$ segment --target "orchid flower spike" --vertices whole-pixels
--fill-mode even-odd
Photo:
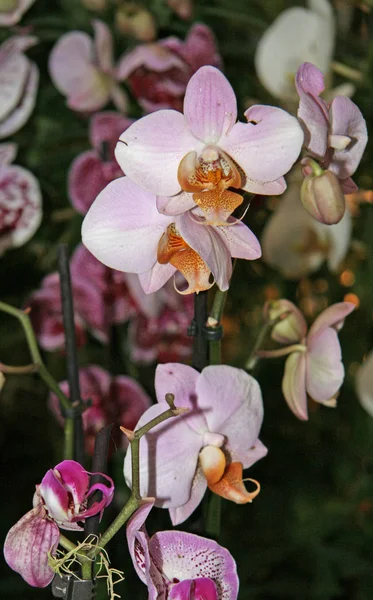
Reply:
[[[200,374],[191,367],[182,364],[170,363],[156,367],[155,385],[158,404],[149,408],[138,421],[137,429],[167,409],[166,393],[174,394],[176,405],[189,408],[188,413],[155,427],[140,440],[140,487],[142,496],[155,496],[155,505],[169,509],[172,524],[176,525],[186,520],[200,503],[208,487],[217,494],[236,503],[243,504],[251,502],[260,488],[256,481],[254,491],[250,492],[245,489],[242,478],[242,470],[247,469],[266,454],[267,450],[258,438],[263,416],[263,406],[260,388],[256,380],[242,370],[227,366],[208,366]],[[124,470],[126,481],[131,485],[131,449],[129,448],[125,457]]]
[[[298,157],[303,140],[303,133],[297,120],[281,109],[268,106],[253,106],[244,113],[248,123],[237,122],[237,106],[235,94],[228,81],[219,70],[211,66],[203,66],[193,75],[187,86],[184,102],[184,114],[174,110],[161,110],[139,119],[121,135],[115,153],[119,164],[128,177],[145,189],[159,197],[157,201],[159,212],[169,216],[175,216],[197,206],[201,209],[207,225],[226,225],[231,214],[243,201],[242,196],[228,188],[242,189],[255,194],[281,194],[286,188],[284,176]]]
[[[8,532],[4,545],[4,552],[5,560],[12,569],[20,574],[29,585],[36,587],[45,587],[53,580],[54,573],[48,563],[49,553],[55,556],[60,534],[59,529],[82,530],[78,522],[84,522],[86,518],[98,514],[102,515],[104,508],[111,503],[114,492],[114,484],[111,478],[100,473],[107,481],[108,485],[100,483],[89,486],[89,475],[80,464],[72,460],[65,460],[48,471],[42,480],[41,484],[37,485],[33,500],[34,508],[21,518]],[[92,494],[98,490],[101,494],[101,499],[94,502],[88,509],[88,501]]]
[[[112,268],[129,273],[138,273],[141,285],[146,293],[154,292],[160,289],[176,271],[181,272],[188,284],[187,288],[179,291],[184,294],[208,290],[214,283],[211,279],[211,272],[220,290],[228,289],[232,270],[231,256],[251,260],[258,258],[261,253],[259,242],[253,234],[243,223],[237,222],[231,227],[202,226],[200,217],[188,211],[176,216],[171,216],[159,213],[156,207],[155,195],[141,188],[128,177],[114,180],[100,193],[85,217],[82,228],[82,239],[84,244],[97,259]]]
[[[0,139],[6,138],[16,132],[23,127],[29,118],[34,108],[36,100],[39,78],[39,71],[37,65],[28,59],[24,52],[33,46],[39,41],[35,36],[14,36],[7,39],[0,47]]]
[[[302,200],[305,207],[318,221],[331,225],[338,222],[342,218],[345,208],[343,194],[353,193],[358,189],[351,177],[358,167],[367,142],[367,130],[366,123],[358,107],[346,96],[336,96],[329,105],[319,96],[325,90],[323,73],[312,63],[304,63],[297,71],[295,82],[300,99],[298,117],[304,129],[305,135],[305,147],[310,156],[302,160],[305,181],[302,191]]]
[[[348,302],[337,303],[324,310],[316,319],[307,333],[307,324],[302,314],[297,307],[288,301],[286,301],[288,309],[292,309],[294,329],[288,331],[284,330],[275,332],[275,340],[279,335],[281,343],[293,342],[295,338],[301,342],[278,350],[260,352],[260,356],[267,358],[289,355],[286,361],[284,374],[282,382],[282,390],[289,408],[301,420],[308,420],[307,395],[315,401],[329,407],[335,407],[337,395],[344,379],[344,367],[342,361],[341,349],[337,333],[343,326],[346,316],[354,310],[355,305]]]
[[[31,172],[19,166],[11,164],[16,156],[17,148],[16,144],[9,143],[0,145],[0,187],[1,191],[0,200],[0,256],[9,248],[22,246],[34,235],[40,224],[42,217],[42,197],[38,181]]]
[[[25,12],[34,4],[35,0],[1,0],[0,5],[0,27],[10,27],[16,25],[20,20]]]
[[[149,538],[145,526],[146,519],[154,503],[148,501],[139,508],[128,522],[127,531],[127,539],[130,553],[135,570],[140,579],[148,588],[148,600],[155,600],[159,598],[166,600],[189,600],[193,599],[208,600],[237,600],[239,583],[235,562],[229,551],[222,547],[215,541],[178,530],[158,532]]]
[[[105,106],[111,98],[118,110],[125,113],[127,106],[127,96],[117,83],[117,79],[113,59],[113,42],[110,30],[106,24],[97,18],[93,23],[94,41],[85,32],[75,31],[64,34],[58,41],[52,50],[49,60],[49,70],[53,83],[60,92],[67,97],[67,105],[73,110],[85,112],[91,112],[99,110]]]

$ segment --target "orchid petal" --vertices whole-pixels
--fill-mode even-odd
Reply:
[[[190,130],[196,138],[207,144],[213,144],[218,143],[222,135],[226,135],[231,129],[237,119],[237,106],[236,97],[233,89],[226,78],[219,70],[214,67],[208,66],[202,66],[190,79],[185,93],[184,106],[184,114]]]
[[[219,597],[225,600],[236,600],[238,593],[238,580],[235,562],[229,552],[214,541],[181,531],[163,531],[155,534],[149,541],[149,550],[155,564],[162,565],[163,572],[169,581],[176,579],[180,581],[187,579],[209,578],[215,583],[219,593]]]
[[[305,380],[306,376],[306,358],[304,352],[294,352],[286,359],[284,374],[282,382],[282,391],[288,406],[298,419],[303,420],[308,420],[306,384]]]
[[[81,82],[85,80],[88,72],[94,59],[94,46],[92,41],[88,34],[82,32],[74,31],[65,34],[61,36],[51,52],[48,65],[50,74],[53,82],[60,93],[69,96],[81,88]]]
[[[301,341],[305,336],[307,332],[307,323],[302,313],[295,304],[285,299],[281,299],[279,300],[269,301],[266,305],[264,309],[265,318],[271,321],[282,318],[282,319],[275,323],[271,330],[271,338],[281,344],[293,344]]]
[[[330,248],[327,260],[328,267],[331,272],[337,272],[350,247],[352,228],[352,219],[348,207],[346,208],[345,214],[339,223],[328,227],[328,235]]]
[[[0,96],[1,100],[0,107],[0,120],[3,121],[17,106],[22,96],[29,70],[30,62],[26,56],[19,52],[9,53],[9,56],[6,56],[3,45],[0,48],[0,59],[2,63],[0,71]]]
[[[170,518],[173,525],[174,526],[178,525],[184,522],[195,510],[198,507],[204,496],[207,488],[207,481],[200,468],[198,466],[193,479],[191,490],[191,494],[189,500],[184,505],[172,508],[169,509]]]
[[[156,292],[162,288],[166,283],[176,272],[176,268],[172,265],[170,263],[166,264],[161,264],[156,262],[154,266],[148,271],[144,273],[139,273],[139,279],[140,283],[143,289],[146,294],[151,294]]]
[[[155,197],[137,186],[131,179],[124,177],[113,181],[101,192],[89,210],[83,222],[82,231],[83,242],[93,255],[106,265],[121,271],[143,273],[152,268],[156,261],[158,243],[171,218],[159,214],[155,205]]]
[[[198,578],[196,579],[184,580],[172,586],[168,595],[169,600],[190,600],[190,598],[209,600],[219,600],[216,585],[210,578]]]
[[[168,49],[158,44],[142,44],[137,46],[131,51],[123,55],[119,60],[116,67],[116,80],[121,81],[128,79],[132,72],[141,67],[144,67],[150,71],[161,73],[173,68],[184,70],[186,73],[188,70],[187,66],[184,62],[177,54],[168,51]]]
[[[201,67],[205,65],[210,65],[221,68],[222,61],[218,51],[215,38],[210,28],[202,23],[195,23],[190,29],[184,44],[180,49],[181,54],[191,68],[194,73]]]
[[[312,349],[314,340],[329,327],[333,327],[339,331],[343,326],[345,318],[355,309],[355,305],[350,302],[341,302],[332,305],[326,309],[316,318],[309,331],[307,344],[310,349]]]
[[[195,139],[189,131],[185,118],[181,113],[173,110],[162,110],[145,116],[132,125],[121,135],[115,151],[116,158],[123,171],[140,186],[158,195],[172,196],[180,192],[180,186],[177,176],[178,167],[182,158],[192,149],[201,150],[204,145]]]
[[[258,105],[250,108],[244,113],[249,123],[236,123],[228,134],[220,140],[219,145],[226,153],[234,159],[244,172],[246,179],[244,183],[246,189],[250,189],[250,180],[257,182],[273,182],[287,173],[299,155],[303,141],[303,132],[296,118],[279,108]]]
[[[253,233],[247,226],[240,222],[238,222],[232,226],[225,227],[227,226],[217,228],[229,249],[231,256],[235,258],[242,258],[248,260],[254,260],[261,257],[261,249],[259,241]]]
[[[10,27],[16,25],[22,17],[23,15],[30,7],[36,0],[16,0],[14,8],[9,11],[4,12],[0,12],[0,27]]]
[[[102,21],[98,19],[93,20],[94,42],[97,60],[100,68],[103,72],[110,74],[113,68],[113,43],[111,31],[107,25]]]
[[[112,86],[111,82],[108,82],[97,68],[91,65],[87,65],[85,73],[79,81],[79,85],[77,84],[68,97],[67,104],[72,110],[87,112],[92,112],[101,109],[109,100]]]
[[[296,76],[296,88],[300,98],[298,113],[298,117],[304,125],[305,131],[305,145],[308,150],[320,158],[324,157],[328,144],[329,122],[329,112],[325,101],[318,96],[325,90],[323,73],[313,64],[306,62],[298,70]]]
[[[3,143],[5,144],[0,144],[0,166],[6,166],[13,162],[16,156],[18,147],[17,144],[13,143]]]
[[[157,209],[161,214],[170,215],[174,216],[185,212],[193,208],[197,205],[193,199],[193,195],[194,194],[182,191],[174,196],[157,196]]]
[[[151,496],[156,498],[156,505],[166,508],[181,506],[187,502],[190,498],[193,479],[197,467],[199,451],[202,445],[202,436],[190,428],[183,416],[177,416],[156,426],[140,440],[140,487],[142,496]],[[163,402],[149,408],[141,417],[136,428],[140,427],[166,411]],[[131,484],[131,450],[129,446],[124,463],[124,472],[127,483]]]
[[[359,109],[348,97],[338,96],[332,102],[330,107],[331,119],[331,131],[332,135],[341,135],[351,137],[351,142],[345,149],[339,150],[335,150],[333,156],[331,164],[329,168],[337,175],[339,179],[346,179],[354,173],[358,166],[365,149],[367,142],[367,128],[366,123]]]
[[[100,154],[102,150],[102,145],[104,142],[107,146],[107,156],[103,161],[114,161],[114,149],[120,134],[130,126],[134,121],[114,111],[103,111],[93,115],[90,122],[89,135],[92,147]]]
[[[132,561],[137,574],[141,581],[146,584],[147,580],[145,568],[145,559],[144,552],[148,552],[148,543],[144,544],[145,547],[139,547],[136,538],[138,531],[142,529],[147,518],[154,504],[154,499],[141,505],[132,516],[128,522],[126,531],[128,546]],[[148,536],[146,535],[145,539],[148,540]]]
[[[373,352],[370,352],[367,356],[362,364],[356,372],[356,392],[361,405],[372,418],[373,416]]]
[[[344,368],[341,359],[341,349],[336,330],[329,327],[318,331],[317,336],[314,335],[308,346],[306,378],[306,385],[307,391],[311,398],[321,403],[327,403],[337,392],[341,386],[344,378]]]
[[[42,588],[47,586],[52,580],[55,574],[48,563],[48,552],[54,557],[58,545],[60,534],[58,527],[55,523],[46,517],[45,510],[41,504],[30,511],[25,515],[10,529],[5,540],[4,547],[4,552],[5,560],[12,569],[20,574],[29,585]]]
[[[91,150],[83,153],[75,158],[70,168],[68,176],[68,186],[70,199],[75,209],[80,213],[85,215],[100,192],[104,189],[108,182],[103,171],[101,162],[95,150]]]
[[[27,121],[35,105],[39,79],[39,71],[37,66],[29,61],[29,69],[27,78],[21,99],[17,106],[14,109],[0,124],[0,139],[10,136],[21,128]]]

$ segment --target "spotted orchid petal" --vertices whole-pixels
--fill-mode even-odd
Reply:
[[[10,529],[5,540],[4,547],[4,553],[5,559],[8,564],[14,571],[18,572],[27,583],[32,586],[42,588],[48,586],[55,574],[48,563],[48,553],[55,557],[60,535],[59,529],[54,521],[49,519],[43,506],[39,504],[25,515]]]
[[[168,597],[171,600],[188,600],[192,597],[198,598],[202,598],[205,600],[218,600],[218,592],[215,584],[210,578],[196,578],[198,579],[185,580],[172,586]]]

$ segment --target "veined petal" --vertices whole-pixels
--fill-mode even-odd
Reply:
[[[235,561],[229,552],[214,541],[192,534],[180,531],[163,531],[155,534],[149,541],[149,550],[155,564],[162,565],[163,573],[171,583],[174,579],[181,581],[188,579],[195,579],[207,577],[214,581],[219,591],[219,598],[226,600],[237,600],[238,592],[238,580]]]
[[[303,132],[296,118],[289,115],[286,111],[274,107],[257,105],[250,108],[244,113],[249,123],[236,123],[227,136],[223,136],[219,142],[219,146],[230,156],[234,159],[244,172],[246,179],[244,183],[245,189],[249,187],[249,180],[256,182],[273,182],[287,173],[298,157],[303,143]]]
[[[203,440],[202,436],[188,426],[183,416],[177,416],[156,426],[140,440],[140,487],[142,496],[151,496],[156,498],[156,505],[165,508],[182,506],[190,499],[193,479],[197,468],[198,456]],[[164,402],[149,408],[141,417],[136,428],[140,427],[165,411]],[[125,457],[124,472],[127,483],[131,485],[131,449],[130,446]]]
[[[235,258],[241,258],[249,260],[254,260],[261,257],[261,247],[259,241],[250,229],[246,225],[241,222],[237,222],[236,224],[226,227],[218,227],[217,229],[223,238],[230,251],[231,256]]]
[[[59,529],[55,522],[47,518],[45,510],[41,504],[30,511],[19,520],[10,530],[7,535],[4,545],[4,554],[6,562],[14,571],[18,572],[29,585],[42,588],[47,586],[52,580],[55,574],[48,564],[48,553],[55,555],[60,535]]]
[[[331,135],[340,135],[347,136],[352,139],[350,143],[345,149],[339,150],[335,150],[333,156],[331,164],[329,168],[337,175],[339,179],[346,179],[354,173],[358,166],[365,149],[367,142],[367,129],[365,120],[360,110],[349,98],[342,96],[337,96],[332,102],[330,107],[331,119]]]
[[[327,403],[337,392],[341,386],[344,378],[344,367],[341,360],[341,350],[337,332],[330,327],[322,331],[319,331],[318,335],[312,339],[312,347],[308,349],[307,355],[306,386],[308,394],[316,401],[322,403]]]
[[[153,267],[157,259],[157,248],[160,239],[171,218],[159,214],[155,205],[155,196],[138,187],[131,179],[125,177],[113,181],[101,192],[89,210],[83,222],[82,231],[83,242],[96,258],[108,266],[121,271],[139,273],[144,273]]]
[[[308,420],[306,385],[306,357],[304,352],[294,352],[286,359],[284,374],[282,382],[282,390],[288,406],[298,419],[303,420]]]
[[[218,143],[222,135],[226,135],[237,120],[237,104],[235,94],[231,86],[226,78],[217,68],[210,66],[202,66],[190,79],[185,93],[184,106],[184,114],[190,130],[196,138],[207,144],[213,144]]]
[[[307,345],[312,351],[314,341],[324,330],[330,327],[340,330],[343,326],[345,318],[355,309],[355,304],[348,302],[341,302],[332,305],[323,311],[316,319],[310,328],[307,341]]]
[[[145,116],[134,123],[121,135],[115,151],[116,158],[123,171],[137,184],[157,195],[166,196],[172,196],[179,193],[181,189],[178,181],[177,174],[180,161],[191,150],[200,151],[203,147],[202,142],[198,142],[190,132],[186,120],[182,114],[174,110],[161,110]]]

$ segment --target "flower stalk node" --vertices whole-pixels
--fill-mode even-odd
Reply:
[[[172,410],[176,410],[176,408],[174,404],[174,400],[175,398],[174,394],[170,393],[166,393],[165,395],[165,399],[167,403]]]
[[[132,442],[135,438],[135,432],[126,428],[122,426],[120,426],[120,430],[124,433],[129,441],[130,442]]]

